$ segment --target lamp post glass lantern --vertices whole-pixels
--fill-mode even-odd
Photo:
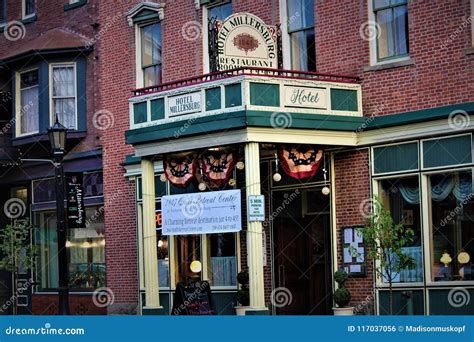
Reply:
[[[55,159],[55,187],[56,193],[57,233],[58,255],[58,283],[59,315],[69,315],[69,285],[68,258],[66,245],[67,237],[67,230],[66,226],[64,202],[65,198],[65,185],[64,170],[62,160],[65,152],[67,133],[67,128],[60,124],[56,115],[56,122],[48,131],[49,138],[53,155]]]

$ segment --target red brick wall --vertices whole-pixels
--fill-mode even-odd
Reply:
[[[336,223],[338,240],[337,249],[338,253],[337,264],[339,268],[342,267],[342,257],[341,244],[342,228],[346,226],[362,225],[366,223],[363,212],[360,208],[360,204],[370,198],[370,184],[368,150],[363,150],[339,152],[334,155],[336,204]],[[349,279],[346,284],[352,295],[352,304],[356,305],[368,298],[372,298],[369,302],[373,302],[372,292],[373,286],[373,279],[372,264],[368,261],[367,268],[367,277]]]

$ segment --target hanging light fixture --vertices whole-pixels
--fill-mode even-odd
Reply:
[[[201,178],[201,180],[198,186],[198,189],[201,191],[205,191],[207,188],[207,186],[205,182],[204,181],[204,176],[202,167],[200,165],[199,170]]]
[[[326,196],[330,194],[330,189],[327,184],[327,172],[326,167],[325,156],[324,154],[323,166],[323,170],[324,184],[325,184],[323,188],[322,189],[322,194]]]
[[[278,161],[278,157],[276,152],[275,155],[275,173],[273,175],[273,181],[278,182],[280,182],[282,177],[281,178],[281,174],[279,172]]]
[[[245,163],[242,161],[238,161],[236,164],[236,168],[239,170],[243,170],[245,167]]]
[[[166,174],[164,173],[160,175],[160,181],[162,182],[166,182],[167,180]]]

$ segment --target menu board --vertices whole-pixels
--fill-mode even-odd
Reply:
[[[354,227],[343,227],[342,245],[343,261],[343,269],[347,272],[349,276],[366,276],[366,254],[365,247],[362,234],[360,229],[365,229],[361,226]]]
[[[172,315],[215,315],[216,313],[214,309],[210,284],[206,281],[201,281],[185,285],[182,283],[178,283],[176,287],[175,298],[174,296]]]

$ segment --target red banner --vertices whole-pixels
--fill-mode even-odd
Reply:
[[[309,145],[301,145],[299,146],[283,146],[279,148],[278,153],[279,158],[282,168],[288,176],[297,179],[301,179],[313,177],[317,172],[320,164],[323,159],[323,149],[317,149],[313,146]]]
[[[164,162],[164,166],[165,174],[168,180],[175,186],[181,188],[186,188],[190,182],[194,181],[197,168],[197,164],[196,159],[192,156],[188,156],[180,159],[174,158],[166,159]]]
[[[212,183],[211,185],[218,187],[228,182],[231,177],[234,168],[235,162],[234,154],[231,152],[208,152],[203,154],[200,161],[203,172],[208,181]]]

